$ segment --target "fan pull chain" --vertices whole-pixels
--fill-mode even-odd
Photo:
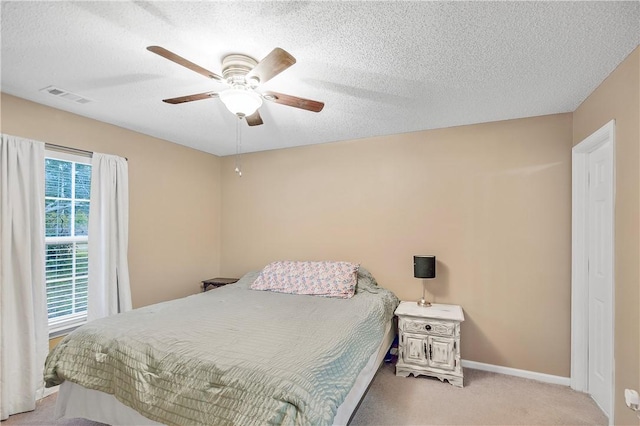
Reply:
[[[241,145],[241,125],[242,117],[238,115],[238,120],[236,124],[236,148],[235,167],[235,171],[239,177],[242,177],[241,162],[240,163]]]

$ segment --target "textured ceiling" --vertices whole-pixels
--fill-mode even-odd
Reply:
[[[161,99],[226,88],[222,85],[147,51],[146,46],[159,45],[220,75],[223,55],[240,52],[261,59],[275,47],[286,49],[298,62],[259,88],[326,102],[320,114],[267,102],[259,109],[265,125],[250,127],[242,123],[242,151],[249,152],[539,115],[573,111],[640,42],[640,2],[193,2],[97,1],[52,2],[2,1],[1,22],[1,90],[6,93],[218,155],[235,154],[236,119],[217,98],[176,105],[162,103]],[[78,104],[38,91],[51,84],[92,100],[89,104]]]

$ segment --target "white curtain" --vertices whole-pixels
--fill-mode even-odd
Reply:
[[[89,264],[87,317],[88,321],[131,310],[131,298],[127,257],[128,243],[128,168],[126,159],[111,155],[94,153],[92,159],[92,168],[89,225]]]
[[[0,418],[4,421],[9,415],[35,409],[36,399],[43,389],[43,368],[48,349],[48,332],[45,279],[44,198],[44,143],[1,134],[0,153],[0,323],[1,327],[0,342]]]

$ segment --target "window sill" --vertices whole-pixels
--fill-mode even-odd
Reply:
[[[59,337],[68,334],[83,325],[87,323],[86,314],[85,312],[83,315],[67,318],[49,324],[49,339]]]
[[[72,332],[73,331],[86,323],[86,320],[84,323],[71,326],[65,328],[52,330],[50,328],[49,335],[49,339],[51,339],[66,335]]]

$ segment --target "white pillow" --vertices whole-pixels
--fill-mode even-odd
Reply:
[[[359,264],[347,262],[317,261],[278,261],[265,266],[250,288],[256,290],[264,290],[294,294],[317,295],[326,297],[349,298],[354,295],[357,282],[357,275]]]

